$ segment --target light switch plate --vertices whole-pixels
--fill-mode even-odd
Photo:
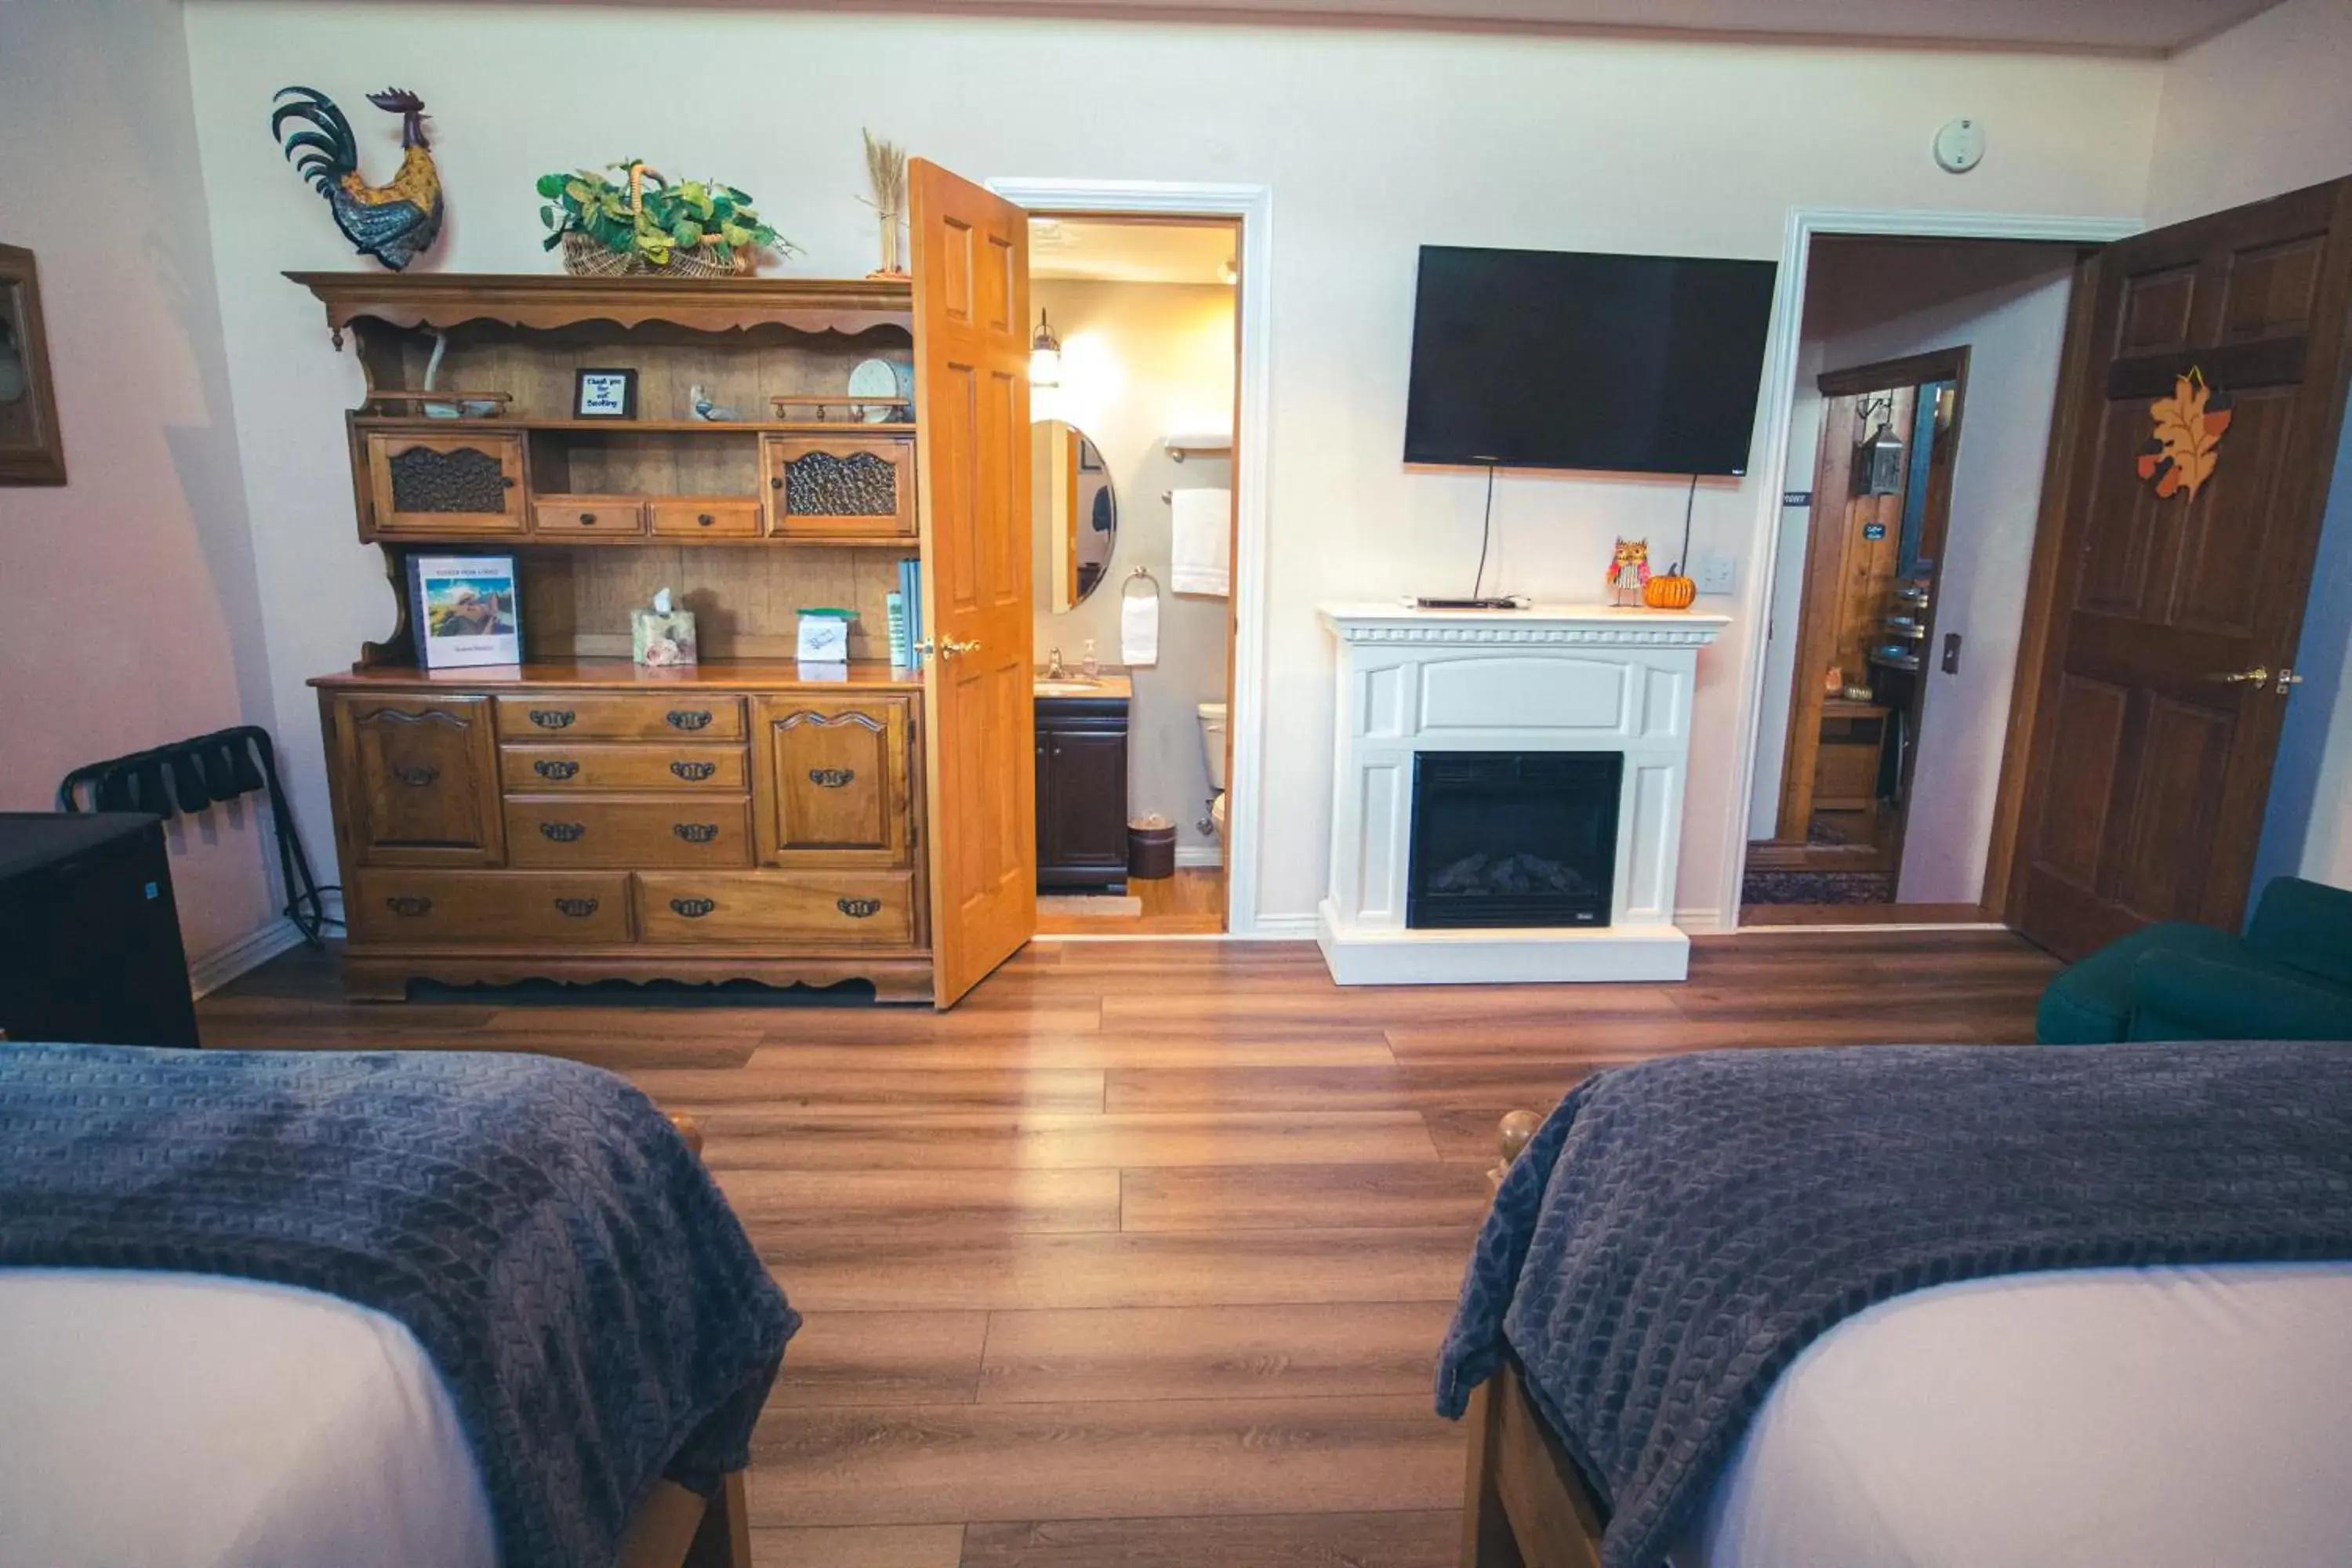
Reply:
[[[1727,594],[1734,591],[1736,579],[1736,562],[1729,554],[1711,553],[1697,561],[1695,575],[1698,592],[1709,594]]]

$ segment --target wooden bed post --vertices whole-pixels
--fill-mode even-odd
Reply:
[[[723,1475],[719,1491],[708,1500],[672,1480],[659,1479],[631,1519],[617,1552],[617,1568],[751,1568],[744,1475],[739,1470]],[[688,1113],[670,1113],[667,1118],[698,1160],[703,1152],[704,1136],[698,1120]]]
[[[1491,1377],[1474,1391],[1466,1418],[1471,1425],[1465,1495],[1462,1568],[1599,1568],[1602,1517],[1581,1477],[1531,1399],[1516,1357],[1508,1357]],[[1518,1110],[1503,1116],[1497,1129],[1498,1163],[1488,1173],[1490,1184],[1497,1189],[1544,1120],[1533,1110]]]

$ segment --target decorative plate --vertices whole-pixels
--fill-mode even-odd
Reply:
[[[900,395],[898,374],[890,363],[877,358],[863,361],[853,369],[847,383],[847,392],[852,399],[863,402],[857,416],[866,423],[889,423],[897,411],[891,405]]]

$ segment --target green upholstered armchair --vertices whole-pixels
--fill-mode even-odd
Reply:
[[[2045,991],[2037,1014],[2037,1037],[2044,1044],[2238,1038],[2352,1039],[2352,892],[2284,876],[2268,884],[2245,937],[2176,921],[2149,925],[2094,953],[2054,977]]]

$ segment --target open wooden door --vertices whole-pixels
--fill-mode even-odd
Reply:
[[[1025,212],[919,158],[908,163],[915,330],[924,626],[933,644],[925,689],[925,757],[935,1002],[948,1007],[1031,938],[1035,927],[1034,790],[1027,232]]]
[[[2245,906],[2330,475],[2347,392],[2347,304],[2352,304],[2352,178],[2135,237],[2110,247],[2091,264],[2086,331],[2068,346],[2036,554],[2039,596],[2029,607],[2023,668],[2041,673],[2019,696],[2033,704],[2007,917],[2029,939],[2072,959],[2154,920],[2179,919],[2235,930]],[[2141,474],[2155,405],[2193,372],[2229,414],[2210,475],[2193,492]]]

